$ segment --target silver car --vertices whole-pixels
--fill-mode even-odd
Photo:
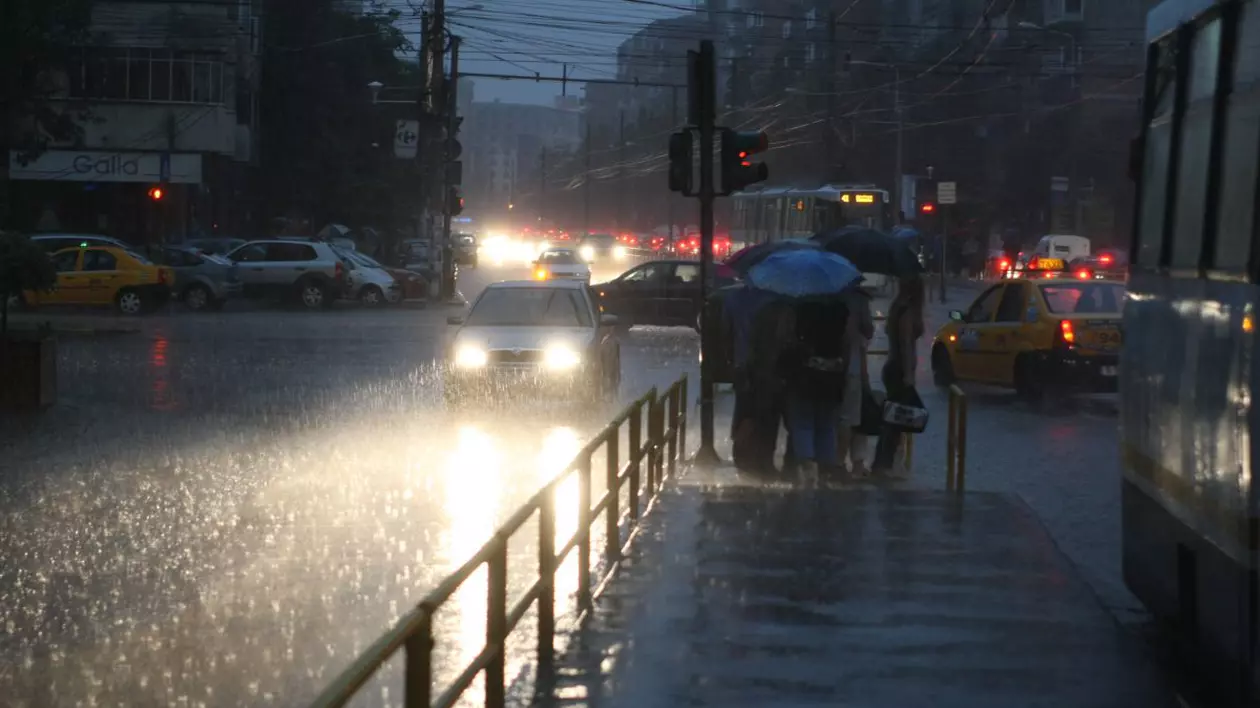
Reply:
[[[222,256],[210,254],[190,246],[168,246],[163,249],[161,263],[172,267],[175,272],[174,294],[190,309],[196,311],[221,309],[228,299],[239,296],[243,290],[236,264]]]
[[[586,284],[579,281],[508,281],[489,285],[473,304],[467,317],[450,317],[447,324],[459,327],[452,338],[447,357],[448,366],[444,389],[447,403],[457,404],[472,396],[496,395],[521,391],[568,398],[575,397],[595,401],[615,396],[620,386],[620,348],[615,333],[616,317],[601,314]]]

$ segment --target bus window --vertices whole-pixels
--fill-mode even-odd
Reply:
[[[1257,176],[1260,169],[1256,156],[1260,153],[1260,4],[1253,2],[1242,6],[1238,31],[1239,41],[1236,48],[1233,91],[1226,106],[1220,180],[1218,217],[1215,246],[1211,267],[1216,270],[1238,273],[1246,273],[1252,254],[1252,239],[1256,226],[1255,221],[1254,198],[1257,192]]]
[[[1173,239],[1170,265],[1174,268],[1199,268],[1207,194],[1208,170],[1212,141],[1213,111],[1220,50],[1221,21],[1218,17],[1197,30],[1191,38],[1187,103],[1183,119],[1176,190],[1174,198]]]
[[[832,230],[838,227],[839,219],[839,204],[834,202],[823,199],[816,199],[814,203],[814,209],[813,224],[817,232],[821,233],[827,231]]]
[[[1153,46],[1150,53],[1150,89],[1152,93],[1147,98],[1148,104],[1153,107],[1145,138],[1145,150],[1140,191],[1140,202],[1137,264],[1146,267],[1158,267],[1164,240],[1165,211],[1169,162],[1171,153],[1172,117],[1175,93],[1178,82],[1176,74],[1176,36],[1170,36]]]

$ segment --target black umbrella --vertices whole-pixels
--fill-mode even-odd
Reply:
[[[817,234],[811,239],[825,250],[848,258],[861,272],[880,274],[896,277],[912,276],[922,273],[923,269],[916,255],[905,241],[873,229],[856,226],[850,226],[838,230]]]
[[[773,253],[783,250],[818,249],[820,244],[803,239],[789,239],[756,244],[743,248],[730,256],[724,263],[743,277],[749,270]]]

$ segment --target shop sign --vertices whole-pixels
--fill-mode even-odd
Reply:
[[[100,182],[134,182],[149,183],[160,182],[196,184],[201,182],[201,156],[197,154],[50,150],[23,164],[17,151],[11,152],[9,158],[9,178],[15,180]]]

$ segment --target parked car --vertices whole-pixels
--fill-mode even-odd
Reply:
[[[248,242],[246,239],[225,237],[215,237],[211,238],[202,238],[187,240],[184,245],[192,247],[207,253],[218,255],[224,255],[238,248]]]
[[[309,309],[327,308],[345,294],[348,257],[330,244],[301,239],[272,239],[250,242],[229,253],[227,257],[237,265],[245,296],[253,298],[296,299]]]
[[[97,234],[53,233],[31,235],[30,240],[50,254],[69,248],[91,246],[106,246],[125,249],[133,249],[127,244],[117,239]]]
[[[615,279],[595,286],[604,312],[616,315],[621,326],[644,325],[697,327],[701,306],[700,264],[691,260],[659,260],[642,264],[627,271]],[[721,288],[734,282],[733,278],[714,273],[714,288]]]
[[[238,266],[224,256],[212,254],[191,246],[169,246],[163,249],[162,263],[173,268],[175,275],[172,294],[193,311],[220,310],[228,299],[240,296],[242,285],[238,272]]]
[[[392,275],[380,264],[365,254],[341,251],[351,263],[350,272],[346,275],[347,296],[369,306],[379,306],[389,303],[399,302],[402,298],[402,288]]]
[[[106,306],[111,304],[122,314],[137,315],[156,309],[168,301],[175,278],[173,268],[156,265],[140,254],[127,249],[111,246],[76,246],[58,251],[51,256],[57,273],[57,283],[51,292],[23,292],[22,299],[27,306],[50,305]]]

